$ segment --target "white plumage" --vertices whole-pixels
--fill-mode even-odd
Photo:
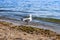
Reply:
[[[23,18],[23,21],[27,21],[28,22],[32,21],[32,15],[30,13],[29,18]]]

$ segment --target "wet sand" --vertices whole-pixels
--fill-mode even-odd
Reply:
[[[55,32],[59,34],[60,34],[60,30],[56,27],[45,25],[39,23],[33,22],[29,22],[27,25],[27,23],[22,21],[18,21],[10,20],[0,19],[0,21],[5,21],[6,22],[13,23],[15,25],[19,25],[17,26],[22,25],[29,26],[38,28],[47,29]]]
[[[21,22],[9,20],[4,20],[0,19],[0,40],[60,40],[60,35],[55,32],[54,32],[50,30],[54,30],[50,27],[49,29],[49,26],[43,25],[37,23],[31,22],[28,24],[24,23],[26,22],[20,21]],[[23,25],[25,26],[20,26]],[[11,25],[11,23],[12,23],[12,24]],[[28,28],[28,29],[27,30],[27,28]],[[21,29],[22,29],[22,30],[21,31]],[[26,30],[25,31],[25,29],[26,29]],[[46,30],[47,29],[49,30]],[[24,30],[24,31],[23,32],[23,30]]]

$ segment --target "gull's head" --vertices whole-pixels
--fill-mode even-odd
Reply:
[[[33,14],[30,14],[30,18],[32,15]]]

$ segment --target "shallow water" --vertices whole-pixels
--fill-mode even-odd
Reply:
[[[32,14],[34,17],[35,15],[31,13],[27,13],[15,12],[0,12],[0,16],[7,18],[16,19],[17,20],[21,20],[21,18],[22,18],[29,15],[30,14]],[[33,19],[34,22],[38,22],[38,23],[51,26],[60,27],[60,24],[53,23],[49,22],[47,22],[40,20],[35,20]]]
[[[29,15],[30,13],[26,13],[16,12],[0,12],[0,17],[3,17],[1,18],[9,21],[10,19],[10,21],[15,23],[17,25],[23,24],[24,26],[25,23],[20,21],[22,17],[23,19],[24,17]],[[37,20],[33,19],[32,22],[36,23],[34,22],[38,23],[39,26],[35,26],[35,27],[48,29],[52,30],[58,33],[60,33],[60,24],[52,23],[53,22],[48,22],[40,20]],[[36,15],[34,15],[31,13],[33,15],[34,16]],[[31,24],[33,23],[28,23]],[[33,25],[33,27],[34,27],[34,26]]]

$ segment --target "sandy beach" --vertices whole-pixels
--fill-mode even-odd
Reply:
[[[27,26],[26,24],[21,24],[20,22],[12,22],[12,21],[8,21],[8,20],[2,20],[2,19],[0,19],[0,40],[60,40],[60,34],[57,34],[58,33],[53,31],[54,30],[46,26],[43,25],[39,25],[37,26],[37,24],[35,26],[33,24],[28,24]],[[41,26],[39,27],[39,26]],[[24,22],[23,22],[24,23]],[[37,26],[37,27],[36,26]],[[39,29],[40,28],[40,29]]]
[[[47,29],[55,32],[59,34],[60,34],[60,30],[57,26],[57,28],[53,26],[50,26],[42,24],[35,22],[29,22],[27,25],[26,22],[20,21],[8,20],[4,19],[0,19],[0,21],[5,21],[6,22],[13,23],[13,24],[18,26],[23,25],[34,27],[38,28]]]

